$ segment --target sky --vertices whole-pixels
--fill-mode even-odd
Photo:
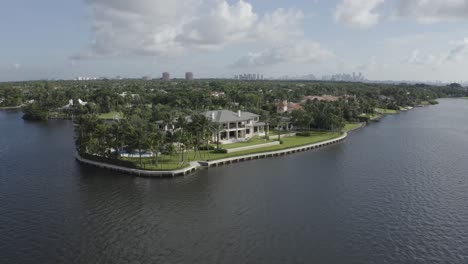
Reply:
[[[468,80],[468,0],[294,0],[282,1],[260,0],[85,0],[5,0],[0,5],[0,81],[11,81],[45,79],[69,79],[81,76],[92,77],[160,77],[162,72],[167,71],[174,77],[183,77],[186,71],[194,72],[196,78],[229,78],[240,73],[258,73],[270,77],[312,75],[318,76],[340,73],[362,72],[369,80],[398,80],[443,81],[447,82]]]

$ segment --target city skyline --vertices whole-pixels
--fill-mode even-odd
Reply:
[[[4,40],[2,44],[0,68],[0,81],[14,81],[44,79],[73,79],[79,76],[121,76],[125,78],[154,77],[166,71],[183,78],[186,69],[197,69],[196,78],[231,78],[240,72],[262,73],[265,77],[284,76],[304,76],[312,73],[317,76],[329,76],[339,73],[361,72],[370,80],[396,80],[458,82],[467,80],[465,70],[468,66],[468,22],[468,1],[452,0],[447,1],[435,0],[353,0],[313,1],[297,0],[280,3],[263,1],[181,0],[168,3],[164,1],[137,0],[132,2],[95,0],[76,0],[66,1],[50,0],[34,3],[20,0],[13,2],[5,3],[0,13],[1,24]]]

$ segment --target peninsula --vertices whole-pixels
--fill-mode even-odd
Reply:
[[[184,174],[202,166],[211,166],[252,159],[282,155],[329,145],[345,139],[348,131],[358,128],[369,122],[378,121],[385,115],[406,111],[418,106],[437,104],[436,99],[442,97],[466,97],[468,93],[465,88],[455,84],[444,87],[402,84],[396,85],[360,83],[303,81],[292,81],[186,80],[169,81],[159,80],[95,80],[91,81],[70,81],[7,83],[0,85],[0,107],[22,105],[25,120],[72,119],[75,124],[77,158],[80,162],[141,175],[169,175]]]

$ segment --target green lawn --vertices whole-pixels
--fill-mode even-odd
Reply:
[[[347,123],[343,129],[343,132],[348,132],[356,129],[362,126],[364,124],[360,123]]]
[[[106,113],[98,115],[98,118],[101,119],[113,119],[117,117],[117,118],[121,118],[123,117],[123,113],[114,111],[112,112]]]
[[[132,162],[137,168],[147,170],[161,171],[165,171],[176,170],[188,167],[190,165],[190,161],[186,161],[181,167],[180,164],[180,155],[174,155],[170,156],[166,155],[162,155],[158,157],[158,161],[157,165],[154,164],[153,159],[149,158],[142,158],[143,167],[140,167],[140,163],[139,158],[121,158],[124,160]],[[193,153],[190,153],[190,158],[193,158]]]
[[[274,146],[266,147],[250,150],[240,152],[230,153],[209,153],[209,158],[205,152],[206,159],[215,160],[244,155],[274,151],[308,145],[328,140],[339,137],[342,133],[332,132],[311,132],[311,136],[305,137],[298,136],[282,138],[283,144]]]
[[[287,134],[295,133],[298,131],[282,131],[274,130],[270,130],[269,132],[270,138],[274,136],[276,136],[277,138],[278,134],[284,135]]]
[[[159,157],[159,165],[152,165],[152,158],[143,158],[143,169],[148,170],[174,170],[188,167],[191,161],[202,160],[216,160],[250,154],[261,153],[286,149],[317,143],[339,137],[343,133],[333,132],[311,132],[311,136],[305,137],[296,136],[282,139],[283,144],[274,146],[266,147],[232,153],[214,153],[214,151],[202,151],[196,155],[192,150],[188,154],[188,160],[181,166],[179,166],[180,154],[170,155],[172,156],[163,155]],[[124,160],[133,162],[136,167],[140,168],[139,158],[121,158]]]
[[[375,112],[382,114],[398,114],[398,111],[389,109],[377,108],[376,107]]]
[[[250,141],[235,143],[231,144],[227,144],[221,145],[221,148],[226,149],[230,149],[244,147],[262,144],[268,143],[273,141],[271,140],[268,141],[263,138],[265,137],[255,137],[249,140]]]

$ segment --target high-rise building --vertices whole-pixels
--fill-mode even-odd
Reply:
[[[194,74],[191,72],[186,72],[185,77],[186,80],[190,81],[194,79]]]
[[[162,75],[162,80],[167,81],[171,80],[170,79],[170,73],[168,72],[164,72]]]

